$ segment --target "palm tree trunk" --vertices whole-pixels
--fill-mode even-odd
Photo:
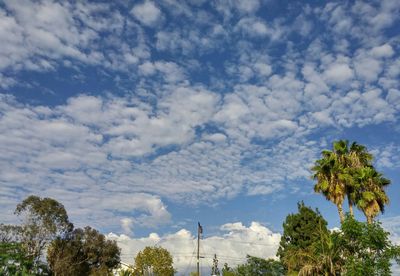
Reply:
[[[349,211],[352,218],[353,216],[354,218],[353,206],[350,199],[348,198]]]
[[[367,218],[367,223],[370,224],[374,221],[373,220],[372,216],[366,216]]]
[[[337,206],[340,219],[341,224],[343,224],[345,218],[343,210],[342,204],[338,204]]]

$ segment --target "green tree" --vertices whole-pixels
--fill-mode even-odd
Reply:
[[[373,155],[368,152],[366,147],[357,143],[358,142],[353,142],[348,150],[344,149],[345,157],[343,161],[346,169],[347,175],[346,188],[346,192],[348,200],[350,215],[353,216],[353,206],[357,204],[357,199],[358,197],[356,193],[357,190],[354,184],[353,173],[359,169],[365,167],[372,166]],[[348,146],[348,141],[346,140],[340,144]]]
[[[50,245],[47,252],[47,259],[49,267],[55,275],[111,275],[111,271],[119,266],[120,260],[120,250],[115,241],[106,240],[105,236],[88,226],[83,229],[79,228],[72,231],[65,236],[56,238]]]
[[[71,230],[73,226],[68,219],[67,213],[63,205],[51,198],[42,198],[35,196],[30,196],[17,205],[15,212],[15,214],[23,218],[20,234],[20,240],[27,254],[27,257],[33,259],[34,265],[39,264],[45,248],[50,242],[58,236],[61,236]]]
[[[135,275],[147,275],[151,273],[155,275],[165,276],[174,275],[175,270],[174,270],[172,257],[168,250],[161,247],[148,247],[150,246],[144,248],[141,252],[138,253],[134,260],[135,262]]]
[[[285,275],[285,268],[283,264],[279,261],[271,259],[265,259],[247,255],[247,263],[240,265],[236,268],[236,275],[241,276],[281,276]]]
[[[294,257],[301,261],[302,266],[299,271],[298,275],[323,275],[330,276],[341,275],[341,272],[343,264],[342,253],[342,249],[339,242],[338,243],[339,237],[337,232],[331,233],[320,228],[319,231],[320,238],[318,239],[305,249],[301,249],[295,252],[294,253]]]
[[[347,195],[350,213],[353,217],[353,206],[356,205],[365,215],[370,224],[373,219],[379,212],[383,212],[385,206],[388,202],[388,198],[385,193],[384,187],[390,184],[390,181],[377,172],[372,164],[373,156],[367,150],[365,146],[353,142],[349,148],[348,140],[340,140],[333,142],[333,151],[327,150],[322,151],[322,158],[316,161],[312,170],[314,171],[313,178],[317,180],[314,190],[319,193],[322,193],[326,198],[337,206],[341,223],[343,223],[344,218],[343,205],[343,201]]]
[[[334,203],[337,207],[341,223],[344,219],[343,202],[346,195],[346,187],[342,177],[344,177],[342,164],[338,161],[338,156],[335,152],[324,150],[322,153],[322,158],[316,161],[314,166],[311,168],[314,173],[313,178],[317,180],[317,182],[314,187],[314,191],[318,193],[322,193],[326,199]]]
[[[318,210],[315,211],[309,207],[305,206],[303,202],[298,203],[298,213],[288,215],[283,225],[283,233],[277,253],[281,261],[287,269],[289,273],[293,271],[298,271],[304,266],[304,261],[299,256],[298,252],[308,249],[312,244],[320,239],[321,233],[328,233],[327,223]]]
[[[33,268],[33,261],[31,258],[27,258],[26,255],[27,255],[24,249],[20,243],[12,242],[0,242],[0,275],[34,275],[31,272]]]
[[[382,228],[379,222],[367,223],[356,221],[353,217],[348,216],[342,225],[338,243],[342,249],[341,255],[344,257],[343,274],[346,275],[391,275],[390,269],[392,260],[396,260],[400,264],[400,247],[392,244],[389,238],[389,233]]]
[[[383,177],[381,173],[377,172],[373,167],[363,167],[365,168],[358,169],[355,174],[356,192],[355,190],[356,197],[357,207],[363,212],[367,219],[367,223],[372,223],[373,220],[379,213],[384,211],[384,206],[389,203],[389,199],[384,190],[386,186],[390,184],[390,180]]]

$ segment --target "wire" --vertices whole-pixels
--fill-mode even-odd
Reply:
[[[193,252],[191,256],[189,264],[185,270],[184,274],[182,275],[187,275],[190,268],[191,268],[192,262],[196,252],[196,248],[194,246]]]

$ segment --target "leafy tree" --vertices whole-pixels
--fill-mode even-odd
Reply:
[[[393,245],[389,239],[389,233],[384,231],[379,222],[367,223],[357,221],[351,217],[347,217],[342,226],[342,230],[339,236],[339,242],[342,249],[342,255],[344,259],[344,266],[343,270],[345,275],[391,275],[390,268],[392,259],[400,263],[400,246]]]
[[[302,267],[300,269],[298,275],[325,275],[330,276],[341,275],[342,265],[343,267],[342,251],[342,247],[340,246],[339,239],[340,238],[337,232],[331,233],[320,229],[319,230],[320,239],[317,240],[305,249],[301,249],[295,252],[293,257],[297,258],[300,262]]]
[[[135,258],[135,275],[147,275],[147,273],[153,273],[156,275],[165,276],[174,275],[175,270],[174,270],[172,257],[168,250],[161,247],[148,247],[150,246],[144,248],[141,252],[139,252]]]
[[[298,213],[288,215],[283,225],[283,233],[277,253],[285,267],[288,269],[289,273],[293,271],[299,271],[304,264],[303,260],[299,256],[298,252],[308,249],[311,245],[320,239],[321,233],[328,233],[327,223],[318,210],[315,211],[309,207],[305,206],[303,202],[298,203]]]
[[[120,258],[120,250],[115,241],[106,240],[105,236],[88,226],[83,229],[76,229],[69,233],[64,237],[57,237],[50,245],[47,252],[47,259],[50,269],[57,275],[110,275],[112,270],[113,269],[119,266]]]
[[[34,264],[38,264],[45,248],[47,244],[57,237],[66,233],[73,227],[69,220],[64,206],[55,200],[50,198],[42,198],[35,196],[30,196],[21,203],[17,205],[15,212],[18,216],[23,216],[23,222],[20,233],[20,239],[23,246],[26,251],[28,257],[33,259]]]
[[[241,276],[281,276],[285,275],[285,268],[281,262],[276,260],[270,259],[264,259],[247,255],[247,261],[244,265],[239,265],[236,269],[236,275]]]
[[[26,257],[26,253],[22,247],[20,243],[12,242],[0,242],[0,275],[30,275],[30,272],[33,268],[33,260]]]

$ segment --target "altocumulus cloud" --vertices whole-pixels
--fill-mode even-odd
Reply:
[[[270,2],[254,0],[250,1],[143,1],[127,4],[112,2],[105,3],[7,0],[0,6],[0,86],[2,90],[0,105],[0,202],[2,221],[13,222],[12,209],[29,193],[51,196],[64,203],[75,222],[133,235],[136,227],[157,227],[175,221],[166,202],[187,206],[197,206],[202,203],[213,204],[223,199],[260,195],[269,199],[275,195],[288,196],[313,190],[300,188],[309,177],[309,168],[323,147],[329,147],[326,139],[336,139],[346,132],[357,135],[358,131],[382,125],[390,130],[386,147],[376,142],[369,144],[381,168],[395,169],[399,167],[399,143],[393,138],[399,133],[400,91],[398,79],[400,75],[399,38],[394,27],[398,25],[399,2],[395,0],[343,2],[332,2],[315,6],[290,4],[289,15],[264,16]],[[28,91],[33,100],[24,100],[20,90]],[[68,96],[58,91],[58,85],[66,87]],[[95,74],[96,85],[90,86],[90,74]],[[100,88],[102,83],[112,84],[110,88]],[[71,83],[87,87],[77,89]],[[32,74],[34,81],[23,76]],[[56,98],[56,104],[46,100]],[[378,138],[379,130],[372,134]]]

